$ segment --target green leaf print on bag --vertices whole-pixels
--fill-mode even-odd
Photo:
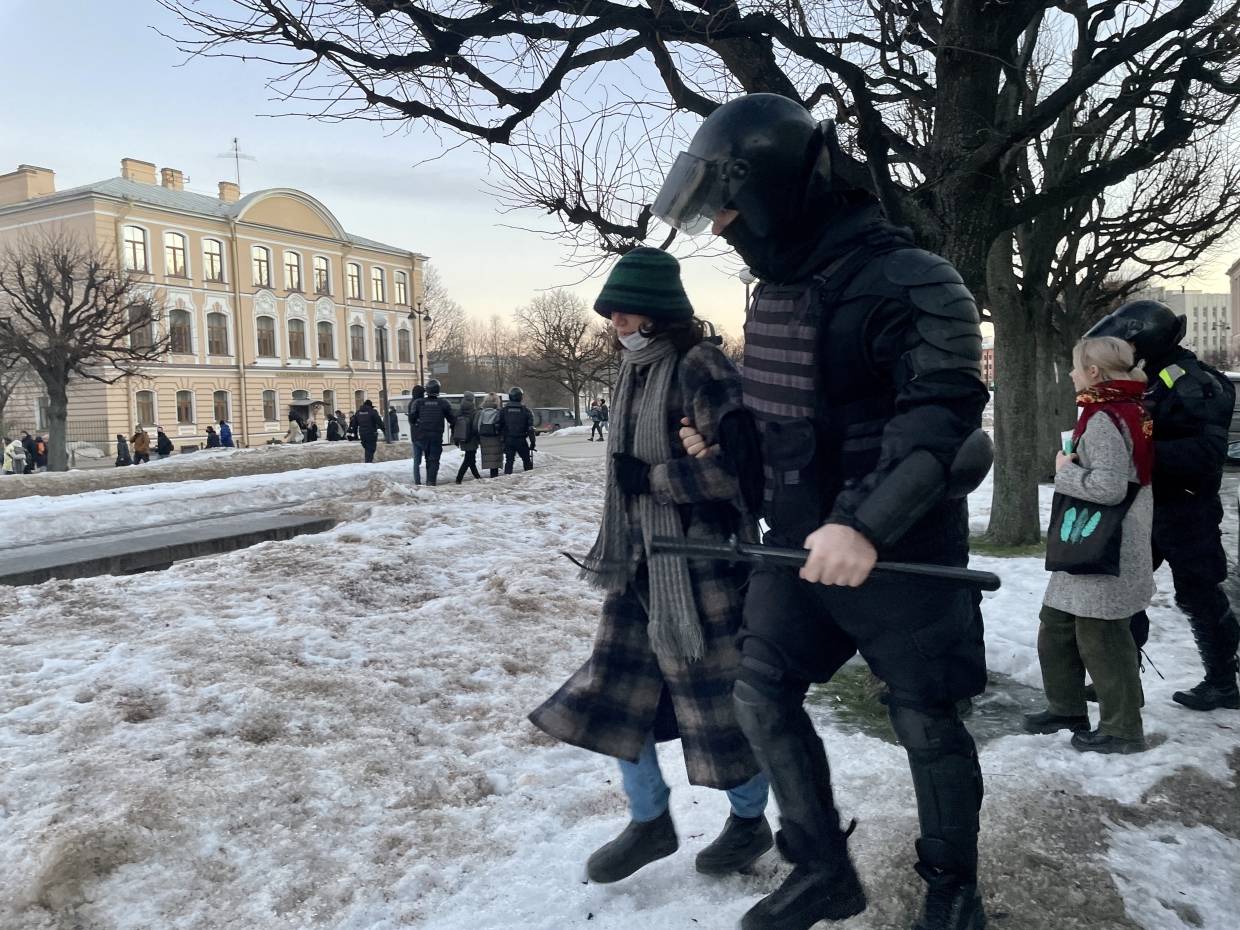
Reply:
[[[1076,516],[1076,508],[1070,508],[1064,513],[1059,536],[1062,542],[1067,543],[1069,542]]]
[[[1096,511],[1088,521],[1085,526],[1081,534],[1081,538],[1089,538],[1097,528],[1101,520],[1102,515],[1101,511]]]
[[[1059,536],[1062,542],[1072,544],[1080,543],[1084,539],[1088,539],[1096,530],[1102,518],[1102,511],[1091,512],[1087,509],[1078,510],[1074,507],[1070,507],[1064,512]]]

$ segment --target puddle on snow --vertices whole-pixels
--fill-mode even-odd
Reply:
[[[886,708],[880,701],[882,686],[870,673],[863,661],[855,658],[842,668],[829,683],[811,685],[806,702],[812,707],[827,714],[838,725],[895,743]],[[1041,690],[1020,683],[1004,675],[991,671],[986,692],[974,699],[964,720],[979,745],[1003,736],[1023,733],[1022,715],[1045,709],[1045,700]]]

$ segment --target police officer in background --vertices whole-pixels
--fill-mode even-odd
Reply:
[[[654,215],[687,232],[711,229],[733,246],[760,282],[746,317],[744,371],[745,406],[756,420],[763,464],[762,510],[771,544],[809,549],[803,569],[763,568],[752,577],[745,602],[741,667],[734,691],[738,719],[773,787],[781,812],[780,850],[795,866],[782,885],[744,915],[743,930],[805,930],[820,919],[847,919],[867,906],[833,799],[827,756],[802,703],[810,683],[826,681],[858,650],[889,690],[889,719],[909,758],[920,818],[917,871],[929,886],[917,930],[978,930],[986,923],[977,884],[977,837],[983,787],[975,743],[958,715],[957,701],[982,693],[987,678],[977,596],[960,588],[869,575],[878,558],[964,566],[969,556],[965,495],[988,471],[992,451],[979,423],[989,395],[981,379],[979,314],[960,276],[946,260],[916,248],[907,231],[888,224],[866,186],[864,169],[841,153],[830,124],[820,124],[798,103],[773,94],[753,94],[730,101],[709,116],[673,166],[655,202]],[[725,454],[746,474],[757,459],[734,429],[710,449],[690,427],[681,435],[690,454]]]
[[[1219,532],[1223,513],[1219,494],[1234,403],[1234,388],[1227,378],[1180,345],[1188,321],[1160,302],[1138,299],[1125,304],[1096,324],[1086,336],[1115,336],[1130,342],[1138,359],[1143,361],[1150,382],[1144,398],[1153,423],[1155,447],[1153,482],[1154,514],[1152,538],[1155,568],[1165,560],[1171,567],[1176,603],[1187,616],[1205,669],[1205,680],[1188,690],[1174,692],[1173,700],[1193,710],[1208,711],[1220,708],[1240,708],[1240,691],[1237,684],[1237,648],[1240,643],[1240,627],[1220,586],[1229,571]],[[1149,622],[1144,612],[1133,617],[1133,634],[1139,648],[1148,638]]]
[[[533,414],[523,402],[524,391],[519,387],[513,387],[509,393],[509,399],[503,406],[500,418],[500,434],[503,440],[505,465],[503,473],[511,475],[516,457],[520,457],[525,472],[533,468],[532,453],[536,444]]]
[[[426,382],[423,396],[411,401],[408,412],[412,441],[425,457],[427,485],[436,486],[442,452],[445,427],[455,425],[456,417],[449,402],[440,396],[441,384],[436,378]],[[415,460],[415,484],[420,483],[420,478],[417,474]]]

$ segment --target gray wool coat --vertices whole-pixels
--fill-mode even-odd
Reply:
[[[1146,485],[1137,495],[1123,522],[1120,568],[1119,576],[1069,574],[1053,571],[1044,599],[1046,605],[1078,617],[1098,619],[1123,619],[1148,607],[1154,593],[1151,535],[1153,508],[1152,489]],[[1069,463],[1056,474],[1055,491],[1097,504],[1112,505],[1122,502],[1128,491],[1128,484],[1137,480],[1131,441],[1126,428],[1102,411],[1091,418],[1077,445],[1079,464]]]

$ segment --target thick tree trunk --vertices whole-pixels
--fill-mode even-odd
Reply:
[[[1010,235],[1003,235],[991,247],[987,268],[987,287],[995,328],[995,451],[994,484],[990,522],[987,537],[993,544],[1008,546],[1025,545],[1039,541],[1041,534],[1038,501],[1038,480],[1041,455],[1037,447],[1037,354],[1036,321],[1031,318],[1021,300],[1013,267]]]
[[[67,373],[60,379],[54,377],[45,381],[49,402],[50,428],[47,442],[48,470],[52,472],[68,471],[67,434]]]
[[[1035,335],[1037,343],[1037,448],[1044,458],[1040,463],[1039,481],[1051,481],[1054,476],[1054,451],[1061,447],[1060,436],[1063,431],[1073,428],[1076,418],[1075,392],[1069,374],[1072,366],[1071,349],[1057,332],[1047,323],[1038,326]]]

